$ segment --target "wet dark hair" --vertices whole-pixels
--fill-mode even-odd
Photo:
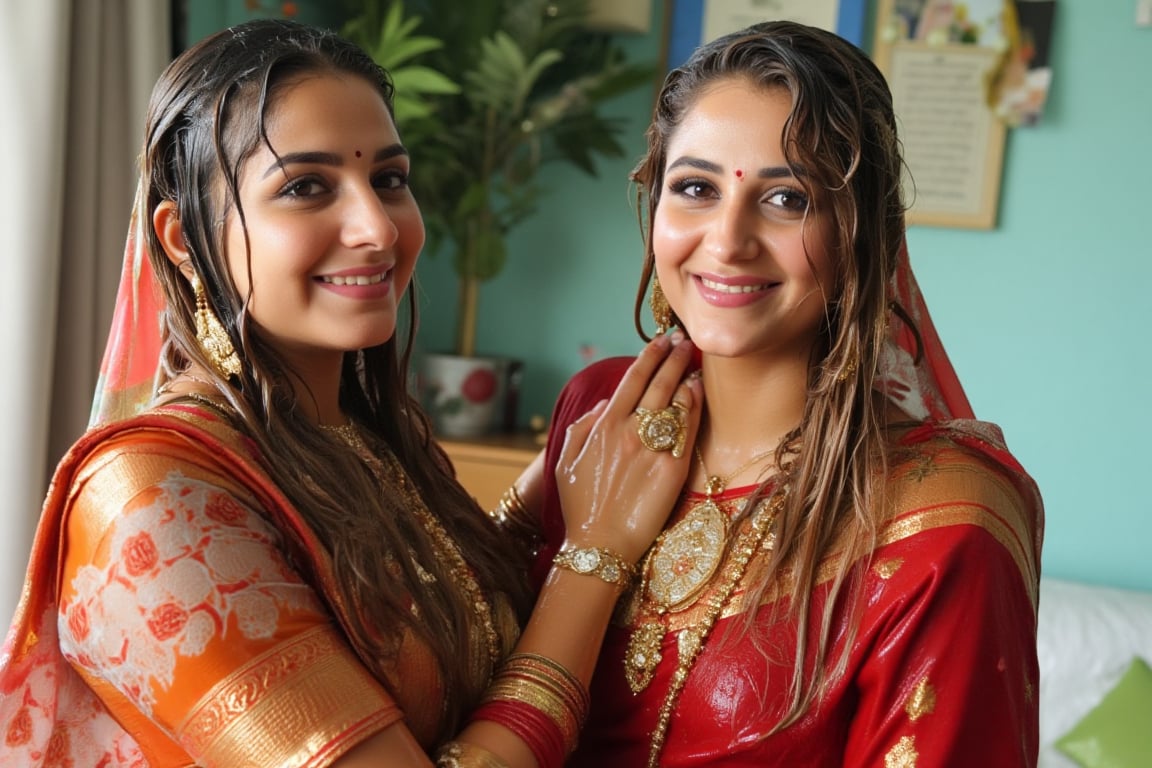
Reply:
[[[776,537],[766,579],[746,604],[756,605],[786,565],[793,581],[781,587],[796,628],[796,654],[789,707],[777,730],[799,719],[817,696],[822,685],[843,670],[854,627],[830,673],[823,665],[833,641],[830,617],[857,577],[850,569],[872,550],[885,478],[885,400],[872,391],[885,339],[889,307],[887,287],[905,238],[905,208],[901,191],[903,163],[890,90],[881,72],[863,51],[832,32],[792,22],[774,21],[755,25],[705,44],[666,76],[647,135],[647,152],[633,172],[645,236],[645,256],[634,314],[636,327],[644,339],[645,296],[655,268],[651,229],[663,192],[669,141],[701,96],[720,82],[744,84],[749,90],[785,92],[792,103],[781,138],[786,159],[797,178],[804,179],[811,201],[804,226],[831,221],[832,241],[828,248],[837,284],[823,287],[830,300],[825,325],[812,359],[804,414],[800,426],[787,437],[777,453],[777,466],[788,467],[788,499],[775,524]],[[809,613],[819,562],[848,525],[855,529],[828,596],[819,628],[809,627]],[[811,638],[815,638],[815,672],[804,673]],[[755,612],[750,610],[746,627],[750,630]]]
[[[230,214],[245,228],[239,185],[245,162],[269,142],[265,124],[279,97],[303,77],[331,74],[359,76],[374,86],[391,114],[393,89],[389,75],[361,49],[332,32],[282,20],[257,20],[214,34],[181,54],[164,72],[153,90],[141,163],[147,222],[161,202],[174,201],[194,268],[205,286],[210,306],[224,326],[243,364],[239,375],[224,378],[206,358],[196,337],[195,300],[186,275],[168,259],[153,227],[147,226],[147,249],[168,303],[164,323],[163,375],[171,379],[194,362],[210,373],[235,422],[258,445],[268,472],[328,549],[336,579],[336,595],[325,596],[352,608],[344,629],[361,658],[385,686],[404,632],[412,631],[431,648],[448,691],[440,727],[441,738],[456,732],[481,695],[474,665],[488,663],[483,631],[477,624],[471,598],[464,594],[411,510],[400,478],[388,478],[385,487],[349,447],[308,421],[291,384],[297,375],[248,321],[246,306],[251,297],[240,295],[226,259],[223,221]],[[529,604],[523,574],[474,500],[456,481],[448,458],[432,440],[427,418],[409,390],[409,363],[417,320],[415,303],[409,300],[406,338],[344,355],[340,404],[369,435],[375,449],[394,453],[425,503],[455,540],[487,595],[509,597],[522,615]],[[433,575],[433,582],[421,578],[420,567]]]

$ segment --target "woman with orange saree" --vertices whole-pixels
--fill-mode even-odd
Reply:
[[[408,182],[411,162],[392,121],[391,80],[364,52],[329,32],[266,19],[222,31],[188,50],[168,67],[153,90],[141,162],[141,182],[92,427],[60,463],[44,506],[22,598],[0,660],[0,764],[27,766],[201,766],[208,768],[326,766],[559,766],[573,747],[587,712],[587,686],[611,611],[636,562],[659,531],[688,470],[688,456],[646,451],[631,424],[635,408],[662,414],[689,440],[699,418],[699,382],[684,379],[693,345],[667,336],[647,346],[614,393],[571,428],[561,458],[568,537],[535,602],[501,521],[485,515],[461,487],[406,384],[416,309],[410,300],[407,339],[397,340],[401,308],[425,234]],[[671,491],[651,493],[652,479]]]
[[[637,330],[651,279],[650,304],[659,333],[678,325],[698,348],[705,398],[693,465],[668,524],[643,561],[640,580],[621,600],[594,676],[590,720],[570,765],[602,768],[717,766],[790,767],[1033,766],[1037,759],[1036,611],[1043,518],[1039,493],[991,423],[977,422],[935,331],[913,275],[905,245],[902,163],[891,94],[880,72],[861,51],[832,33],[789,22],[771,22],[706,43],[668,76],[658,97],[646,154],[634,172],[646,218],[646,251],[636,309]],[[547,467],[562,461],[558,449],[565,428],[614,387],[630,360],[618,358],[595,363],[568,383],[554,411]],[[547,472],[522,478],[524,498],[543,498],[541,567],[547,568],[566,531],[556,483]]]

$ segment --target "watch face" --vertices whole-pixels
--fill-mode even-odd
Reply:
[[[587,549],[576,552],[573,558],[574,569],[583,574],[589,573],[595,569],[599,563],[600,559],[599,553],[593,549]]]

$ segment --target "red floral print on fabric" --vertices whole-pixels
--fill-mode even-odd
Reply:
[[[167,603],[154,609],[147,621],[147,626],[155,638],[162,641],[168,640],[176,636],[184,629],[188,622],[189,613],[174,603]]]
[[[5,744],[10,747],[21,746],[29,742],[32,736],[33,727],[32,716],[27,706],[22,706],[9,724],[5,734]]]
[[[158,564],[158,554],[151,536],[146,531],[129,538],[123,546],[121,553],[127,572],[130,576],[137,577],[153,569]]]
[[[87,612],[83,605],[76,605],[67,613],[67,621],[69,630],[73,636],[80,640],[84,639],[88,636],[90,627]]]
[[[243,507],[230,496],[217,496],[208,501],[205,510],[209,518],[228,525],[235,525],[244,520],[247,514]]]
[[[268,638],[276,633],[282,609],[323,611],[312,591],[289,571],[279,550],[279,536],[263,519],[216,486],[175,473],[160,484],[140,494],[114,520],[104,539],[109,560],[80,568],[71,584],[76,596],[61,608],[60,647],[66,658],[92,674],[111,683],[146,714],[151,714],[158,693],[173,687],[180,659],[202,655],[211,642],[238,630],[243,639]]]
[[[103,704],[56,650],[58,619],[56,609],[46,610],[38,623],[37,634],[41,640],[32,653],[4,670],[12,675],[1,678],[4,683],[16,682],[16,686],[0,688],[0,766],[20,766],[24,768],[86,768],[92,766],[147,768],[147,762],[135,741],[109,714]],[[7,665],[13,659],[0,654],[0,663]]]
[[[49,766],[61,766],[61,768],[73,766],[73,762],[69,757],[71,750],[69,742],[70,740],[67,731],[55,731],[49,741],[45,756],[45,764]]]

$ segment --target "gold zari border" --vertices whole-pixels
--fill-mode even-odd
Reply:
[[[1037,568],[1025,509],[1019,495],[1006,479],[994,476],[985,487],[985,496],[979,502],[942,500],[934,504],[925,498],[920,500],[927,505],[912,512],[899,513],[878,531],[874,553],[881,548],[925,532],[954,526],[973,525],[985,531],[1003,546],[1018,568],[1025,588],[1035,609],[1038,602],[1038,583]],[[699,596],[692,608],[669,615],[667,631],[677,631],[697,624],[706,603],[707,591]],[[817,568],[816,585],[822,584],[832,579],[844,555],[840,550],[826,557]],[[739,614],[747,608],[746,599],[749,574],[726,606],[719,618],[728,618]],[[790,590],[791,573],[786,571],[764,593],[762,604],[769,605]],[[946,466],[936,470],[940,474],[951,474],[955,477],[963,477],[967,468]]]
[[[178,731],[179,741],[188,753],[212,765],[323,766],[369,733],[397,720],[399,713],[383,689],[375,685],[339,639],[332,627],[318,627],[260,656],[215,686],[193,709]]]

